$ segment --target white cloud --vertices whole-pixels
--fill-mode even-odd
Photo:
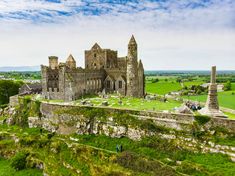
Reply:
[[[126,55],[127,49],[127,44],[131,34],[135,34],[137,40],[139,44],[139,55],[147,69],[208,69],[212,65],[217,65],[219,69],[235,69],[235,64],[233,64],[235,56],[235,43],[234,16],[235,2],[230,0],[216,0],[203,4],[203,7],[194,8],[188,4],[189,1],[184,0],[178,1],[170,0],[165,3],[161,2],[152,2],[146,1],[137,5],[132,3],[126,4],[112,5],[105,3],[93,2],[93,8],[104,9],[111,9],[111,11],[103,13],[99,16],[93,15],[85,15],[81,12],[75,13],[77,7],[81,7],[86,3],[74,0],[64,1],[60,4],[54,3],[46,3],[42,1],[24,0],[16,4],[16,0],[8,1],[4,0],[0,2],[0,14],[5,15],[5,18],[0,18],[0,66],[11,65],[32,65],[47,64],[47,55],[58,55],[63,62],[70,52],[72,53],[78,61],[79,65],[83,65],[84,55],[84,50],[90,48],[96,41],[100,43],[101,47],[114,49],[119,51],[120,56]],[[10,13],[22,11],[30,15],[39,17],[41,22],[34,21],[30,18],[24,19],[11,19]],[[57,14],[56,10],[74,13],[69,17]],[[49,12],[53,17],[43,15],[41,12]],[[191,0],[195,3],[200,3],[200,0]],[[53,21],[53,23],[48,23],[48,21]]]

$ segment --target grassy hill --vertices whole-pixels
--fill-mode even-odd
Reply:
[[[0,136],[2,140],[0,142],[0,154],[10,158],[14,158],[23,152],[27,152],[27,158],[20,161],[26,163],[25,169],[17,171],[13,168],[11,159],[0,159],[0,175],[5,176],[10,174],[19,176],[36,175],[42,175],[42,171],[34,168],[38,164],[43,163],[44,172],[50,175],[104,175],[140,175],[144,176],[153,175],[180,175],[184,174],[195,175],[220,175],[229,176],[235,174],[234,165],[226,155],[218,154],[210,154],[196,153],[180,148],[174,143],[168,140],[159,138],[158,136],[144,138],[140,141],[134,141],[127,138],[112,138],[100,135],[77,135],[77,134],[66,136],[52,134],[44,131],[41,134],[40,129],[35,129],[21,128],[16,126],[8,127],[0,125]],[[116,145],[123,145],[123,152],[116,152]],[[15,143],[14,139],[19,139],[19,142]],[[15,136],[13,139],[11,136]]]

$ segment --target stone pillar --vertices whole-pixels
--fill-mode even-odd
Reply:
[[[219,105],[217,96],[217,92],[216,75],[216,66],[213,66],[211,72],[211,83],[209,85],[208,96],[206,104],[204,108],[199,111],[202,115],[205,115],[213,117],[226,117],[219,109]]]
[[[213,66],[211,72],[211,84],[216,84],[216,66]]]

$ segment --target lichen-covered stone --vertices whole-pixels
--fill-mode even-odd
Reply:
[[[41,121],[39,117],[28,117],[28,124],[29,128],[32,128],[41,127],[42,123],[41,125]]]

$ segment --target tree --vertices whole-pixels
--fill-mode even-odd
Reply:
[[[24,83],[20,81],[4,80],[0,80],[0,105],[3,105],[9,103],[9,100],[10,96],[14,96],[14,95],[18,94],[19,90],[19,89],[23,84]]]
[[[231,86],[232,88],[231,83],[230,81],[227,81],[224,86],[224,90],[227,91],[231,90]]]
[[[27,152],[23,151],[18,153],[11,159],[11,165],[14,169],[18,170],[22,170],[26,168],[26,163],[27,163],[26,159],[29,154]]]
[[[181,83],[182,81],[182,80],[179,76],[176,80],[177,83]]]
[[[158,78],[155,79],[154,80],[153,78],[152,83],[156,83],[160,81],[159,80]]]

